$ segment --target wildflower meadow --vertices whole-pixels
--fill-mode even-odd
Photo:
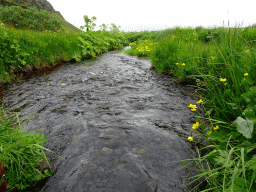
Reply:
[[[152,63],[152,66],[160,73],[168,73],[174,76],[177,83],[182,83],[192,87],[196,88],[195,95],[199,98],[197,102],[188,104],[188,108],[195,113],[195,121],[191,128],[195,133],[183,139],[187,139],[191,144],[196,143],[202,145],[197,150],[197,155],[185,160],[181,168],[186,167],[192,163],[195,163],[194,171],[199,171],[200,174],[194,176],[189,184],[197,181],[201,181],[195,188],[203,184],[203,191],[248,192],[256,190],[255,174],[256,172],[256,147],[255,143],[256,139],[254,132],[256,121],[256,62],[255,48],[256,30],[256,26],[252,25],[245,28],[230,28],[218,27],[207,29],[202,27],[190,28],[182,28],[178,27],[164,30],[151,42],[148,44],[143,41],[137,41],[130,44],[133,51],[126,53],[141,56],[147,55]],[[199,116],[197,111],[199,104],[204,110],[204,116]],[[200,138],[206,140],[207,144],[200,143]],[[199,180],[203,177],[203,181]]]

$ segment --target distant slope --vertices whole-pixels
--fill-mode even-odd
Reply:
[[[33,6],[37,7],[40,10],[46,10],[48,11],[56,17],[58,18],[58,19],[62,24],[63,29],[70,32],[81,32],[83,31],[66,21],[59,11],[55,11],[55,10],[51,4],[46,0],[0,0],[0,5],[7,6],[19,6],[25,9]],[[61,4],[61,1],[60,2]]]

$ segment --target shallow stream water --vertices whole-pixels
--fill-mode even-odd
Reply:
[[[188,181],[188,177],[193,176],[187,168],[179,170],[182,162],[176,163],[171,162],[185,159],[194,153],[190,142],[180,137],[186,138],[192,134],[191,128],[195,118],[194,113],[188,107],[189,103],[196,104],[197,98],[193,95],[194,91],[190,88],[174,83],[171,77],[158,74],[152,69],[149,61],[126,55],[119,51],[113,51],[102,55],[95,60],[89,60],[76,64],[66,63],[44,74],[32,76],[28,79],[10,86],[2,93],[5,104],[9,106],[8,111],[17,112],[21,115],[28,114],[22,121],[33,116],[35,117],[23,125],[23,129],[27,129],[39,133],[44,133],[44,138],[54,138],[42,144],[63,158],[61,159],[56,158],[49,153],[53,174],[43,185],[40,192],[166,192],[174,192],[189,191],[190,187],[182,188]]]

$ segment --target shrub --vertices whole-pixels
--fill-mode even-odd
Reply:
[[[23,9],[22,7],[16,6],[4,7],[0,6],[0,11],[1,9],[0,16],[0,20],[1,20],[5,23],[11,25],[16,28],[25,28],[29,29],[42,31],[45,30],[49,30],[54,31],[61,30],[61,25],[60,21],[55,18],[51,13],[45,10],[43,10],[39,11],[36,7],[31,7],[27,9]]]

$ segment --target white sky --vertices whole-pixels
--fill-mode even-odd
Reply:
[[[65,20],[79,28],[81,25],[85,25],[83,18],[84,14],[89,16],[90,19],[94,15],[98,19],[94,22],[96,25],[95,30],[100,29],[98,28],[102,23],[109,24],[113,23],[121,27],[121,30],[126,31],[130,31],[159,30],[176,26],[185,27],[193,27],[202,26],[206,27],[223,26],[223,20],[226,27],[229,21],[231,27],[237,26],[244,27],[256,23],[255,6],[256,0],[195,0],[145,0],[95,0],[47,0],[51,3],[55,10],[61,12]]]

